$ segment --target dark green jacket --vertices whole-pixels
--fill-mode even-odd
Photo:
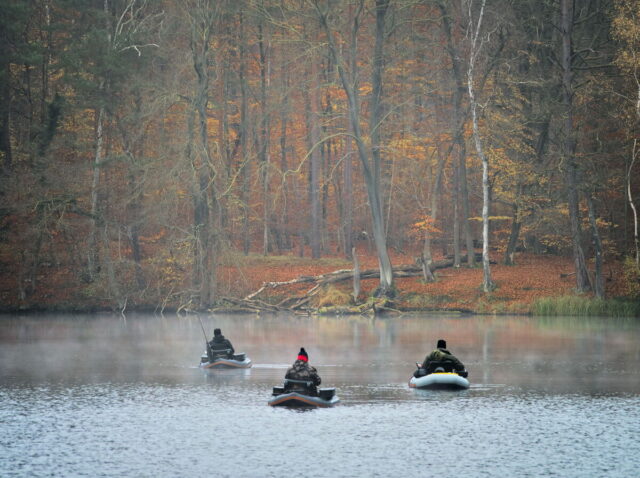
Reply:
[[[434,350],[428,355],[426,357],[421,367],[429,371],[430,367],[438,366],[440,364],[449,364],[457,371],[461,371],[465,370],[465,367],[460,360],[453,355],[446,349],[439,348]]]
[[[218,335],[213,338],[209,343],[209,347],[212,354],[216,355],[220,355],[220,352],[225,351],[229,349],[228,356],[234,355],[234,348],[230,341],[223,336],[225,335]]]

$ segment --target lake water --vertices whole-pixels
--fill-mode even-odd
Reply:
[[[451,477],[640,477],[640,320],[504,317],[405,316],[391,319],[230,316],[201,317],[208,335],[218,326],[239,351],[245,351],[255,364],[248,370],[206,371],[196,368],[205,343],[198,317],[110,316],[0,316],[0,477],[280,477],[284,476],[337,477],[438,476]],[[333,408],[299,411],[266,406],[273,386],[279,385],[301,346],[305,347],[325,386],[335,386],[342,403]],[[447,339],[450,350],[468,366],[471,388],[464,391],[420,391],[407,388],[413,370],[441,337]]]

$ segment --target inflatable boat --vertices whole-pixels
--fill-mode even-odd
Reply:
[[[211,360],[206,352],[202,354],[201,359],[200,368],[206,369],[227,368],[250,368],[253,362],[243,353],[234,354],[230,356],[225,355],[221,356],[214,356]]]
[[[435,372],[421,377],[412,377],[409,383],[409,388],[428,389],[446,389],[455,390],[468,389],[470,385],[468,379],[454,372]]]
[[[460,390],[469,388],[469,382],[467,379],[468,373],[466,370],[460,371],[455,371],[450,363],[444,362],[445,363],[431,363],[428,370],[424,369],[420,363],[415,363],[418,368],[409,382],[409,388],[428,389],[439,389]]]
[[[325,408],[334,406],[340,401],[338,397],[335,393],[335,388],[320,388],[316,391],[311,382],[291,380],[286,379],[283,387],[273,387],[272,397],[268,402],[269,406],[299,407],[314,408]]]

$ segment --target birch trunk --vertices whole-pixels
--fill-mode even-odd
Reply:
[[[474,142],[478,156],[482,162],[482,187],[483,195],[482,218],[483,226],[482,230],[483,244],[482,258],[483,268],[483,288],[484,292],[490,292],[496,287],[491,278],[490,262],[489,255],[489,220],[490,198],[488,171],[489,167],[487,158],[484,152],[480,136],[477,113],[477,103],[474,90],[474,71],[475,63],[481,47],[478,43],[484,12],[486,0],[482,0],[479,14],[475,29],[472,33],[467,74],[468,84],[468,92],[470,101]],[[470,2],[469,13],[469,20],[473,25],[471,10],[471,6],[472,2]]]
[[[98,214],[98,192],[100,177],[100,171],[103,153],[103,123],[105,114],[105,110],[104,106],[99,106],[96,122],[96,142],[93,165],[93,174],[92,174],[90,219],[91,223],[88,239],[88,251],[87,272],[89,281],[94,282],[97,271],[98,255],[97,233],[99,225]],[[99,91],[104,91],[104,80],[100,84]]]
[[[632,154],[631,162],[627,172],[626,184],[627,198],[633,214],[634,226],[634,238],[635,258],[636,266],[640,269],[640,245],[638,221],[638,214],[634,202],[631,189],[631,176],[634,164],[640,151],[638,148],[637,140],[634,140]],[[639,94],[639,102],[640,100],[640,92]]]

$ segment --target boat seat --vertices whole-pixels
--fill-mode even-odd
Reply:
[[[222,358],[226,358],[230,357],[231,351],[231,349],[226,348],[228,349],[221,349],[213,350],[215,349],[210,349],[211,359]]]
[[[316,394],[317,390],[313,382],[309,380],[304,380],[286,379],[285,377],[284,384],[284,388],[286,392],[293,391],[299,391]]]
[[[437,362],[435,361],[427,364],[426,371],[427,374],[439,372],[442,373],[442,372],[449,373],[454,372],[455,370],[453,363],[448,361],[441,361]]]

